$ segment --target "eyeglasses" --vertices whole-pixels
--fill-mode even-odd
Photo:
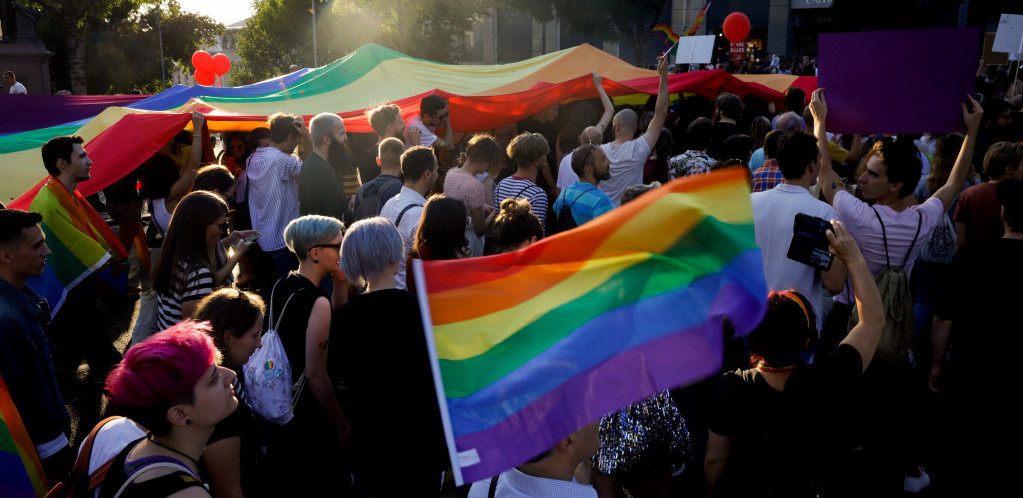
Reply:
[[[211,225],[214,225],[219,227],[222,231],[228,226],[228,222],[226,221],[222,223],[211,223]]]
[[[337,250],[339,250],[341,246],[340,242],[337,244],[318,244],[314,245],[309,249],[316,248],[333,248]]]

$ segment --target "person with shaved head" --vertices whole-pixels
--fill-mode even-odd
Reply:
[[[633,139],[638,127],[638,115],[630,108],[618,112],[613,118],[614,141],[600,146],[610,162],[610,178],[599,183],[599,188],[610,196],[616,206],[620,205],[621,195],[627,186],[643,183],[644,166],[659,137],[667,116],[669,104],[667,78],[668,56],[660,56],[658,60],[657,70],[660,76],[660,82],[656,100],[654,116],[645,133],[638,138]]]

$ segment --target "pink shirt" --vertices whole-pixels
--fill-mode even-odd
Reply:
[[[449,170],[445,179],[443,190],[444,194],[450,197],[458,199],[464,203],[467,210],[467,216],[473,208],[477,208],[486,204],[485,197],[485,189],[483,185],[476,177],[465,172],[461,168]]]
[[[914,263],[922,247],[923,242],[928,239],[944,213],[942,202],[933,196],[923,203],[898,212],[887,206],[873,205],[883,222],[887,239],[889,262],[894,266],[902,264],[916,233],[919,219],[920,229],[908,258],[904,269],[907,275],[911,274]],[[886,265],[884,238],[882,234],[882,229],[873,210],[869,205],[843,190],[839,190],[835,196],[833,205],[839,217],[857,243],[872,275],[876,276]],[[852,299],[844,291],[835,299],[844,303],[851,303]],[[851,283],[848,288],[851,292]]]

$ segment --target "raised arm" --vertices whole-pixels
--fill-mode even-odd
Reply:
[[[596,126],[603,133],[611,121],[614,109],[611,101],[602,85],[602,78],[597,71],[593,71],[593,83],[600,97],[603,108],[603,113],[599,121]]]
[[[942,201],[944,211],[948,210],[951,204],[964,185],[968,175],[973,157],[979,127],[983,112],[981,104],[968,95],[972,109],[961,103],[964,121],[967,127],[967,134],[952,170],[946,183],[931,196]]]
[[[874,355],[886,323],[884,315],[882,301],[876,284],[857,245],[842,222],[832,219],[833,230],[828,230],[827,235],[831,245],[830,251],[844,263],[851,277],[856,298],[856,303],[859,322],[848,334],[841,344],[847,344],[854,347],[860,354],[865,372]]]
[[[833,169],[829,152],[829,148],[825,125],[828,108],[823,94],[825,88],[817,88],[812,94],[810,107],[814,120],[814,134],[817,139],[818,147],[820,154],[820,171],[818,181],[822,192],[829,204],[833,204],[835,196],[839,188],[844,188],[845,184]]]
[[[300,153],[300,157],[303,161],[309,157],[313,150],[313,146],[310,133],[302,116],[296,116],[294,123],[302,139],[299,150]]]
[[[663,126],[666,120],[669,105],[667,77],[668,71],[668,55],[662,54],[658,59],[657,71],[660,77],[659,87],[655,105],[655,111],[654,116],[643,136],[652,151],[653,150],[660,135]]]
[[[202,143],[202,130],[205,119],[203,114],[199,112],[193,112],[192,116],[193,132],[191,148],[187,165],[177,181],[172,185],[168,194],[165,199],[165,204],[169,206],[174,206],[191,188],[197,171],[201,165],[203,144]]]

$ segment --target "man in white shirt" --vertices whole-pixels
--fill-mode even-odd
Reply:
[[[437,149],[453,150],[454,146],[453,131],[451,126],[448,102],[436,95],[430,95],[422,100],[420,106],[420,114],[411,118],[406,127],[408,138],[407,143],[413,145],[431,146]],[[434,129],[444,127],[444,137],[440,138],[435,134]]]
[[[580,181],[578,176],[574,171],[571,164],[573,154],[576,149],[575,149],[564,157],[559,165],[558,176],[556,184],[558,188],[563,190],[573,183]],[[590,126],[586,128],[578,138],[580,146],[592,144],[595,145],[600,145],[603,137],[602,128]]]
[[[579,483],[575,477],[575,471],[579,463],[588,461],[600,447],[599,430],[599,422],[593,422],[572,433],[560,441],[552,448],[520,466],[501,473],[496,478],[486,479],[473,484],[468,494],[468,498],[583,498],[597,498],[597,492],[591,485]]]
[[[667,78],[668,58],[665,54],[658,58],[657,70],[660,76],[660,82],[656,100],[654,116],[645,133],[640,138],[632,139],[638,127],[638,115],[631,109],[623,109],[613,118],[614,141],[601,146],[611,163],[611,178],[600,183],[599,188],[609,195],[616,206],[621,205],[621,195],[627,187],[643,183],[643,168],[659,136],[667,116],[669,104]]]
[[[816,328],[819,332],[823,319],[822,304],[823,300],[822,283],[833,294],[840,292],[845,284],[847,272],[841,261],[835,258],[829,271],[823,272],[816,268],[788,258],[787,254],[793,235],[794,218],[799,213],[830,221],[839,217],[830,205],[816,199],[808,190],[816,183],[820,165],[820,153],[815,136],[799,131],[784,135],[779,141],[777,161],[784,177],[782,183],[771,189],[751,194],[756,242],[762,253],[765,277],[769,290],[785,290],[794,289],[807,298],[817,316]]]
[[[395,276],[395,286],[400,289],[406,289],[406,261],[413,245],[413,238],[418,227],[423,208],[426,202],[425,195],[432,189],[438,178],[438,162],[431,147],[413,146],[400,155],[401,171],[404,183],[399,193],[386,201],[379,215],[394,222],[401,236],[404,248],[403,259],[398,266],[398,272]]]
[[[268,295],[275,282],[297,267],[298,260],[287,249],[282,232],[289,222],[299,217],[299,179],[302,168],[302,160],[292,155],[298,145],[304,143],[303,149],[307,154],[313,150],[310,135],[301,116],[278,113],[269,118],[271,141],[270,146],[257,148],[248,159],[245,176],[248,184],[248,200],[253,229],[262,235],[256,242],[261,251],[255,256],[261,293]]]
[[[4,83],[9,89],[8,94],[28,94],[27,90],[24,85],[16,80],[15,74],[11,71],[5,71],[3,74]]]

